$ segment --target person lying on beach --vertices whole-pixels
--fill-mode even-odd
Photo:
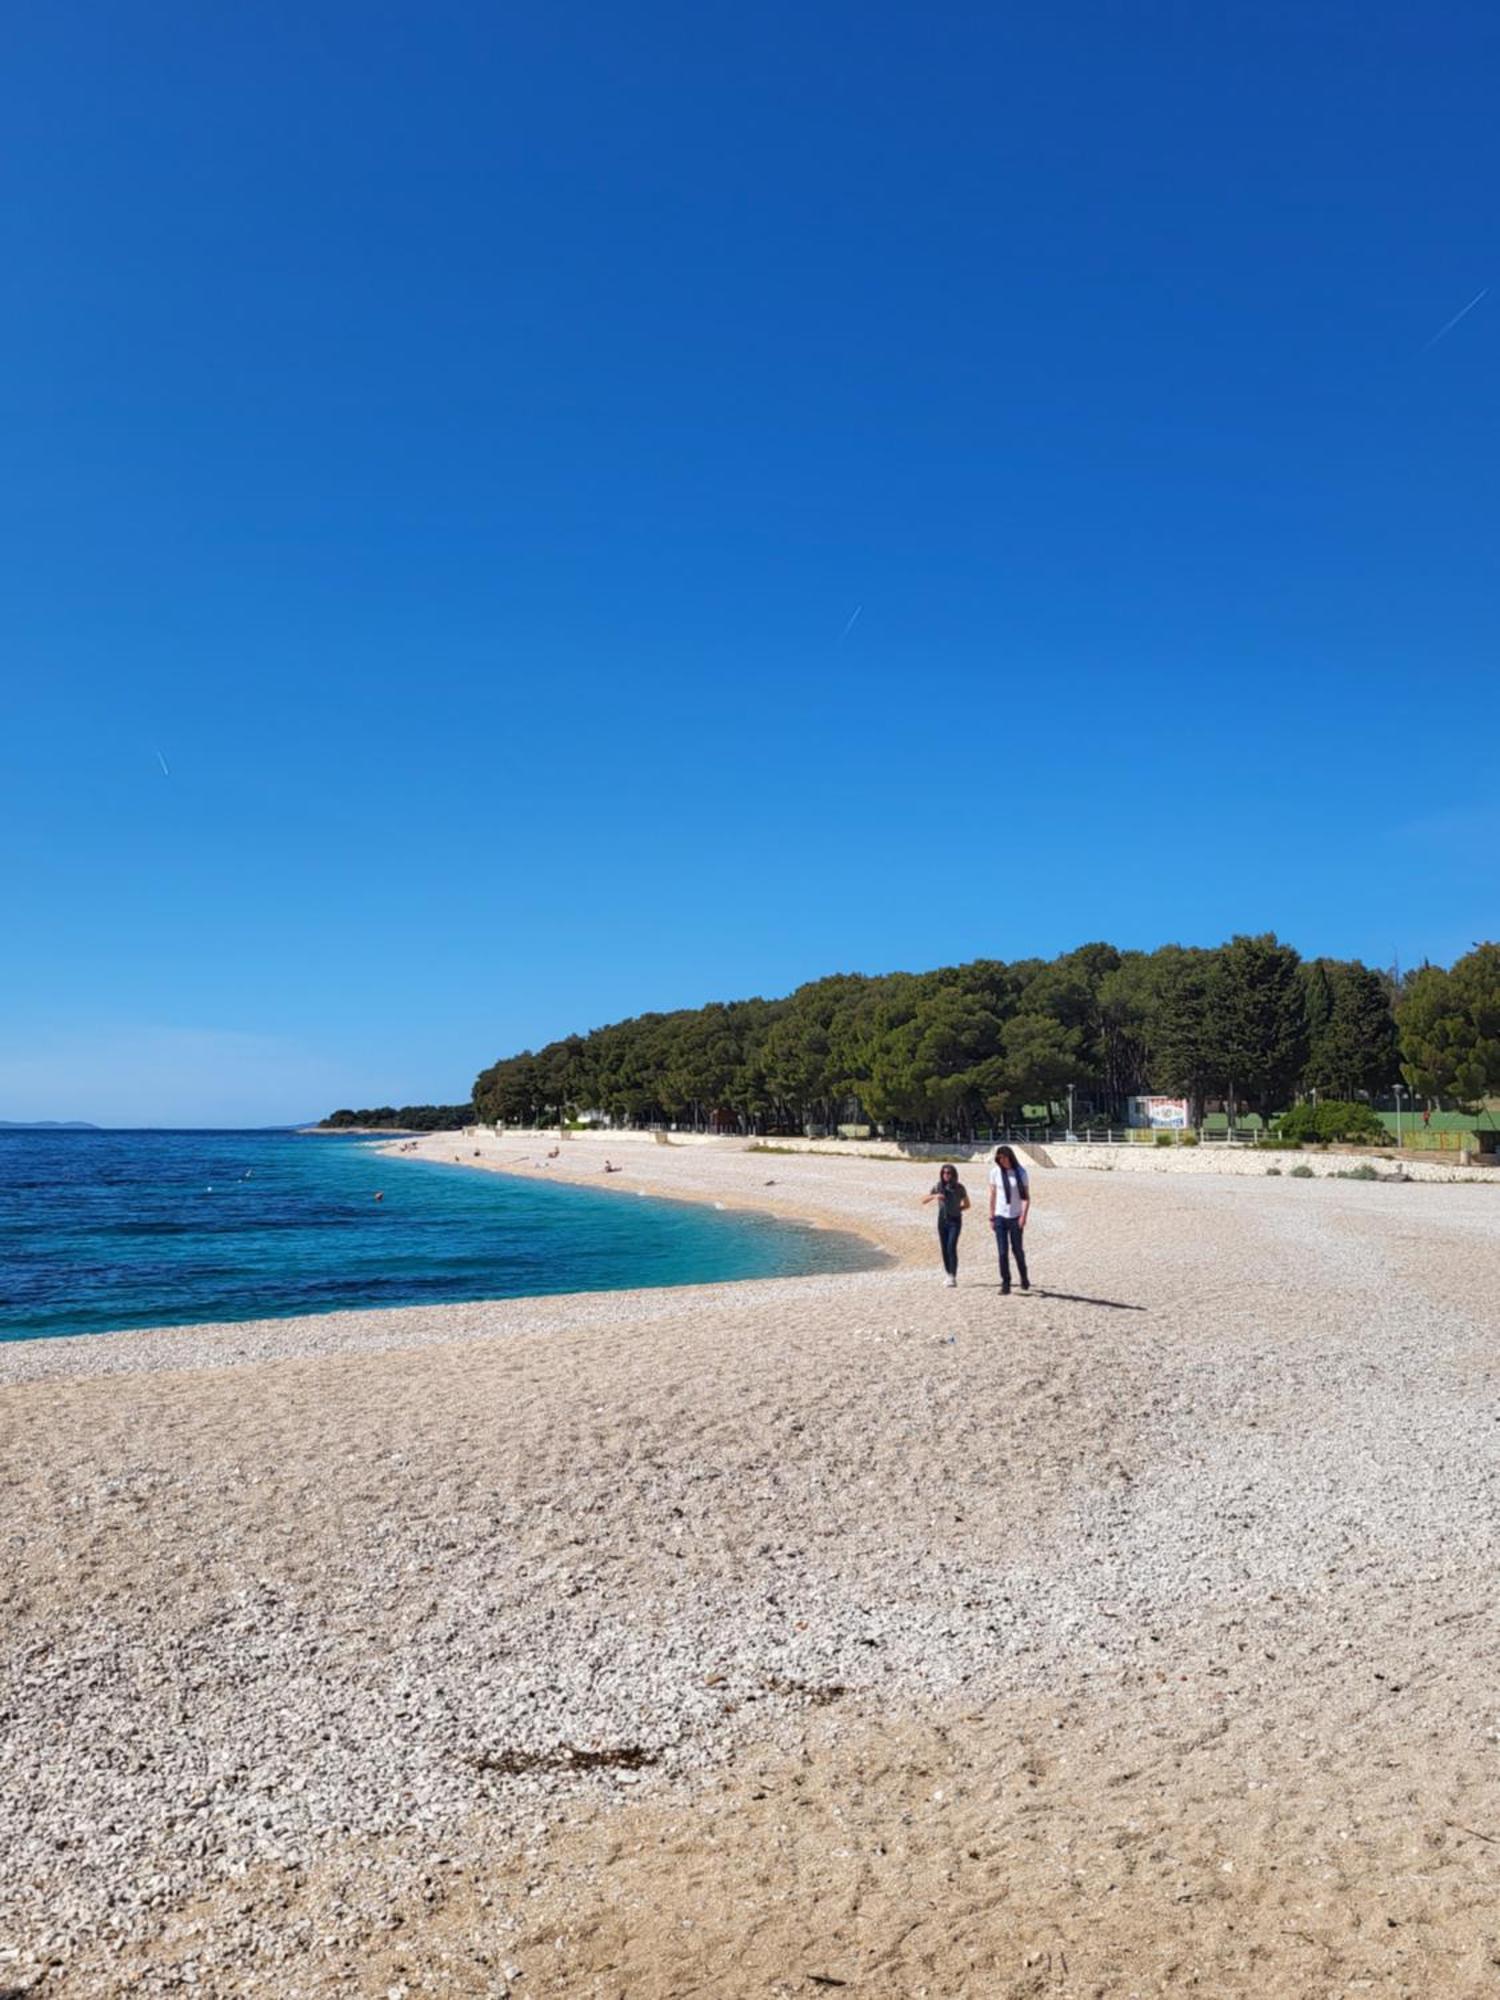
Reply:
[[[603,1166],[603,1170],[606,1174],[619,1172],[621,1169],[613,1164],[607,1157]]]
[[[962,1214],[971,1207],[967,1191],[959,1180],[956,1167],[947,1163],[941,1168],[938,1180],[927,1196],[922,1198],[922,1206],[939,1201],[937,1224],[946,1287],[956,1287],[958,1264],[958,1242],[962,1227]]]
[[[1010,1145],[1003,1145],[996,1149],[995,1162],[989,1173],[989,1198],[990,1220],[997,1242],[1002,1296],[1011,1292],[1010,1252],[1014,1252],[1021,1291],[1030,1290],[1023,1238],[1030,1207],[1029,1178]]]

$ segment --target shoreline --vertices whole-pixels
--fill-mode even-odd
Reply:
[[[525,1324],[525,1308],[560,1302],[587,1318],[589,1300],[648,1300],[656,1294],[696,1293],[714,1297],[726,1288],[830,1283],[911,1263],[910,1246],[892,1242],[892,1233],[861,1226],[835,1206],[821,1218],[792,1203],[743,1198],[725,1199],[673,1186],[643,1186],[638,1176],[622,1187],[613,1175],[601,1185],[584,1175],[568,1176],[521,1170],[501,1159],[473,1159],[473,1143],[466,1141],[463,1157],[454,1153],[446,1135],[407,1135],[407,1145],[397,1145],[387,1135],[369,1134],[385,1141],[373,1149],[390,1158],[504,1173],[517,1180],[553,1180],[594,1191],[739,1212],[820,1230],[859,1243],[868,1257],[845,1268],[689,1282],[480,1296],[475,1298],[333,1308],[322,1312],[275,1314],[236,1320],[170,1322],[89,1332],[44,1334],[0,1341],[0,1385],[60,1377],[218,1368],[309,1355],[359,1351],[376,1352],[484,1337]],[[98,1350],[86,1357],[77,1351],[84,1345]]]
[[[321,2000],[401,1986],[425,2000],[790,1993],[825,1975],[879,1999],[1011,1992],[1171,1992],[1185,1964],[1216,1995],[1479,1990],[1488,1974],[1493,1858],[1478,1836],[1500,1811],[1489,1716],[1500,1552],[1491,1360],[1500,1217],[1453,1187],[1262,1181],[1253,1191],[1208,1177],[1037,1175],[1032,1296],[1000,1300],[986,1229],[965,1232],[958,1291],[941,1288],[924,1162],[902,1175],[883,1162],[662,1147],[611,1178],[672,1198],[822,1213],[886,1239],[901,1261],[868,1272],[343,1315],[53,1341],[49,1367],[23,1381],[0,1360],[0,1471],[11,1521],[0,1701],[11,1722],[0,1749],[0,1981],[51,2000],[198,1992],[208,2000]]]
[[[762,1215],[857,1237],[882,1256],[908,1268],[921,1261],[906,1230],[887,1212],[853,1216],[832,1191],[821,1196],[804,1182],[798,1191],[775,1167],[776,1161],[805,1156],[754,1153],[753,1142],[723,1142],[710,1156],[707,1149],[652,1145],[648,1154],[654,1173],[638,1158],[609,1175],[603,1171],[605,1159],[624,1150],[646,1150],[641,1135],[631,1135],[633,1143],[622,1150],[619,1136],[570,1135],[564,1142],[549,1134],[498,1135],[481,1127],[449,1143],[449,1135],[412,1135],[406,1145],[382,1144],[377,1150],[386,1157],[502,1174],[518,1180],[576,1186],[614,1195],[631,1195]],[[748,1162],[746,1169],[707,1186],[694,1181],[690,1167],[671,1163],[673,1153],[695,1162],[708,1157]],[[936,1167],[920,1161],[910,1163],[914,1180]],[[546,1157],[550,1144],[560,1147],[557,1159]],[[911,1196],[915,1215],[920,1197]]]
[[[416,1133],[412,1128],[396,1126],[342,1126],[315,1125],[293,1128],[294,1136],[358,1137],[363,1136],[404,1137],[428,1136]]]

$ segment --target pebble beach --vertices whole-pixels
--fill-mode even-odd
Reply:
[[[0,1994],[677,2000],[677,1996],[1424,1995],[1492,1992],[1500,1975],[1500,1583],[1500,1188],[1036,1170],[1029,1294],[1001,1299],[977,1166],[956,1291],[942,1288],[925,1163],[700,1147],[433,1136],[416,1151],[454,1166],[767,1211],[866,1238],[873,1268],[851,1274],[260,1321],[1,1345]]]

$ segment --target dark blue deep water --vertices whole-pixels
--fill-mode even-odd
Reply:
[[[0,1132],[0,1340],[151,1326],[549,1293],[695,1283],[864,1267],[873,1259],[857,1240],[781,1222],[630,1195],[524,1181],[455,1166],[380,1157],[369,1140],[272,1132]]]

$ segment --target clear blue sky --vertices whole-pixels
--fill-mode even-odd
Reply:
[[[0,92],[5,146],[0,761],[0,1115],[198,1122],[293,1119],[340,1102],[460,1096],[481,1064],[528,1043],[643,1009],[788,989],[812,975],[1277,930],[1308,952],[1447,959],[1495,929],[1500,293],[1500,16],[1484,5],[668,5],[51,5],[13,16]]]

